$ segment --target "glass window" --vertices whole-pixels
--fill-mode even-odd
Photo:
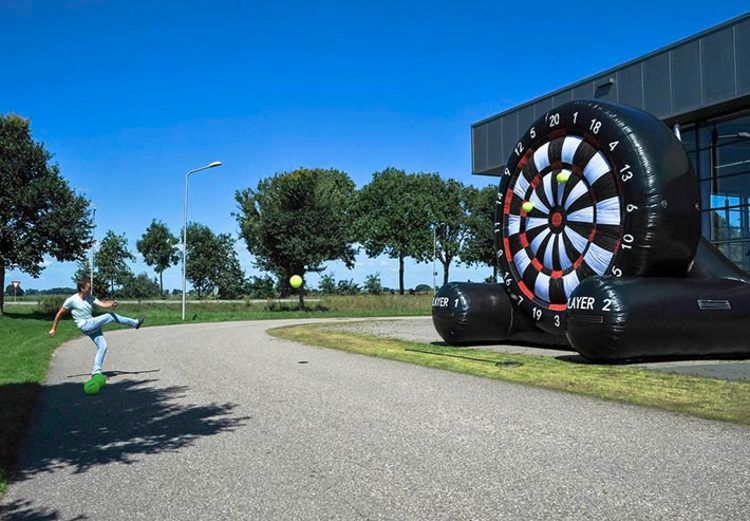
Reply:
[[[712,174],[711,143],[711,135],[713,126],[703,126],[696,130],[696,173],[699,179],[710,179]]]
[[[697,164],[698,166],[698,158],[696,136],[696,132],[695,127],[685,127],[680,129],[681,141],[690,159],[694,171],[698,177]]]
[[[750,115],[744,115],[733,119],[699,126],[694,133],[694,141],[685,140],[685,149],[696,164],[696,169],[700,180],[701,204],[703,209],[702,222],[702,233],[710,240],[730,259],[746,271],[750,271]]]
[[[736,204],[747,204],[750,193],[750,170],[747,172],[743,172],[727,176],[717,178],[713,184],[714,188],[711,198],[711,207],[715,206],[714,201],[721,206],[725,206],[723,198],[729,198],[736,201]]]

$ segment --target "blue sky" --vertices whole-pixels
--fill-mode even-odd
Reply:
[[[194,176],[191,181],[190,219],[210,226],[215,231],[237,234],[234,192],[275,173],[302,166],[344,169],[361,188],[375,172],[391,165],[410,171],[430,171],[477,186],[494,185],[494,179],[470,175],[470,123],[693,34],[747,11],[747,1],[583,2],[537,2],[530,4],[495,2],[320,2],[162,1],[158,2],[3,0],[0,4],[0,71],[0,113],[15,113],[31,118],[34,137],[44,142],[72,186],[97,206],[97,239],[109,229],[126,234],[132,247],[154,217],[165,222],[177,233],[182,225],[184,172],[214,160],[224,161],[224,167]],[[388,258],[368,259],[362,254],[354,271],[332,262],[333,276],[362,282],[367,274],[379,271],[384,285],[397,286],[397,262]],[[70,285],[75,264],[51,262],[38,280],[13,270],[5,276],[32,288]],[[431,264],[406,264],[406,286],[432,282]],[[452,280],[483,280],[489,270],[453,266]],[[258,274],[243,243],[237,243],[242,264],[249,274]],[[164,274],[166,288],[180,286],[180,270],[174,267]],[[132,266],[136,272],[151,271],[140,259]],[[314,274],[307,283],[318,284]]]

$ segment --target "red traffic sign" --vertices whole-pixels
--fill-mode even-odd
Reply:
[[[14,288],[18,288],[19,287],[21,282],[19,281],[11,281],[12,284]]]

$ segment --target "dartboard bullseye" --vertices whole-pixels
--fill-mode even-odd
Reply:
[[[504,283],[514,303],[542,329],[555,334],[564,334],[567,303],[573,291],[584,279],[596,275],[618,276],[657,273],[666,265],[685,271],[698,241],[693,232],[685,232],[654,204],[662,196],[676,198],[679,208],[675,212],[696,223],[699,215],[692,206],[698,199],[689,165],[670,165],[665,154],[653,154],[634,138],[634,128],[647,132],[650,139],[669,131],[657,120],[639,113],[625,125],[611,104],[582,100],[563,105],[539,118],[519,141],[507,163],[498,192],[496,227],[497,262],[504,275]],[[654,243],[671,244],[680,248],[658,258],[653,248]]]

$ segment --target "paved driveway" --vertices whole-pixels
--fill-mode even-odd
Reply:
[[[209,520],[382,519],[576,519],[746,519],[750,508],[750,432],[748,428],[340,352],[303,346],[266,336],[265,330],[284,321],[187,325],[108,333],[110,351],[105,368],[113,372],[108,386],[100,396],[86,397],[80,387],[94,351],[88,338],[70,342],[58,350],[17,482],[11,485],[3,501],[6,519]]]

